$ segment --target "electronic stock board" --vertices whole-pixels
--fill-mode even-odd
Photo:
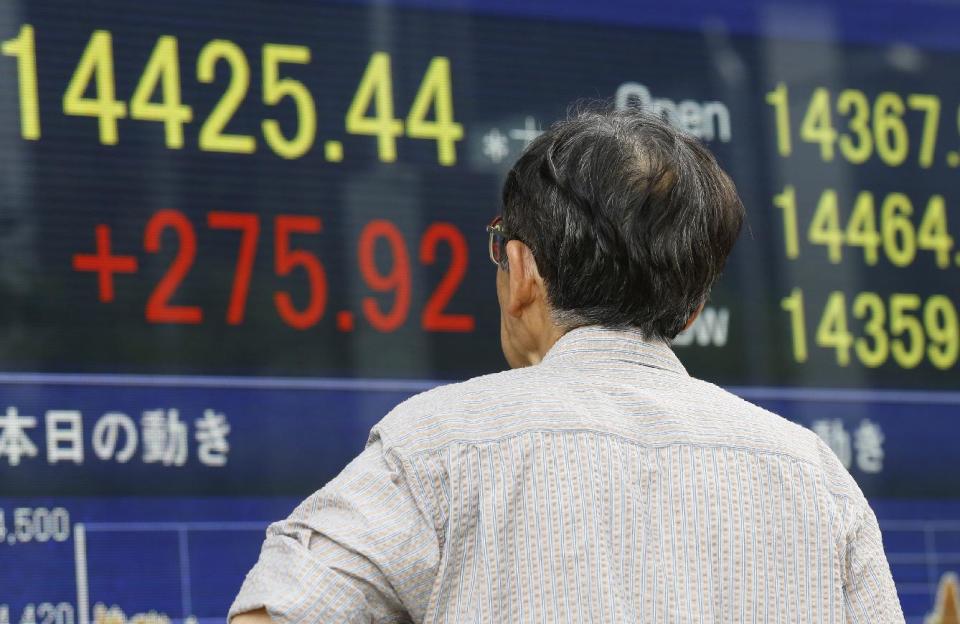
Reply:
[[[960,11],[945,5],[773,4],[682,2],[654,10],[627,3],[398,2],[73,2],[42,0],[0,6],[0,604],[0,624],[106,624],[220,621],[258,551],[264,528],[337,473],[362,448],[368,429],[402,399],[438,384],[502,369],[493,268],[487,258],[485,226],[498,211],[502,177],[527,143],[576,101],[599,99],[654,111],[709,144],[736,182],[749,213],[743,235],[700,320],[674,344],[688,370],[817,431],[846,464],[877,510],[907,620],[956,621],[956,588],[949,573],[960,569],[960,321],[960,84],[955,79]]]

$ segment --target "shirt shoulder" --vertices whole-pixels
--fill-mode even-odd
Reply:
[[[726,447],[783,455],[818,465],[822,460],[819,438],[813,432],[749,402],[717,386],[688,376],[647,367],[631,366],[621,371],[605,367],[593,370],[545,363],[535,366],[501,372],[442,386],[414,396],[397,406],[372,430],[387,450],[401,451],[404,455],[440,450],[454,443],[481,443],[533,431],[556,432],[586,432],[615,436],[641,446],[665,446],[677,444]]]
[[[455,441],[478,441],[511,434],[511,429],[503,426],[514,418],[515,412],[525,409],[543,409],[543,399],[550,385],[538,367],[534,366],[480,376],[461,382],[443,385],[418,394],[402,402],[389,412],[371,431],[371,440],[375,437],[381,440],[385,450],[400,451],[408,455],[440,449]]]
[[[689,409],[701,418],[704,426],[714,429],[719,437],[724,437],[732,446],[754,448],[758,451],[783,455],[824,468],[824,449],[832,455],[831,451],[813,431],[778,414],[751,402],[727,390],[709,382],[691,377],[688,384],[676,390],[674,400],[677,404],[686,403]]]

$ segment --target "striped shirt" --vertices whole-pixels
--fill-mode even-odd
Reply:
[[[578,328],[564,336],[539,364],[433,389],[401,404],[372,430],[366,449],[333,480],[302,503],[288,519],[269,526],[260,556],[230,610],[230,615],[263,607],[277,623],[316,622],[904,622],[875,517],[857,485],[829,449],[811,432],[705,382],[690,377],[667,344],[644,341],[637,332]]]

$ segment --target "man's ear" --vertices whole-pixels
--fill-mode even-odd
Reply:
[[[685,331],[690,328],[699,316],[704,308],[705,304],[704,300],[698,307],[688,319],[685,325],[681,331]]]
[[[506,243],[505,250],[508,262],[507,281],[508,295],[506,307],[506,311],[513,316],[519,317],[527,307],[536,301],[540,282],[539,273],[532,253],[526,245],[518,240],[511,240]]]

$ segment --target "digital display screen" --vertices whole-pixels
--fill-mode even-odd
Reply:
[[[396,404],[425,388],[506,368],[499,345],[499,313],[484,227],[500,210],[500,184],[528,142],[573,104],[598,100],[650,109],[706,142],[732,176],[748,211],[744,231],[700,319],[673,343],[687,370],[818,432],[848,467],[876,509],[907,621],[943,612],[960,565],[960,366],[960,84],[953,78],[960,10],[895,3],[861,23],[847,3],[810,6],[685,2],[656,16],[639,6],[556,4],[518,8],[506,3],[233,2],[89,3],[44,0],[0,6],[0,463],[0,624],[105,624],[220,621],[258,552],[264,528],[339,472],[363,447],[368,430]]]

